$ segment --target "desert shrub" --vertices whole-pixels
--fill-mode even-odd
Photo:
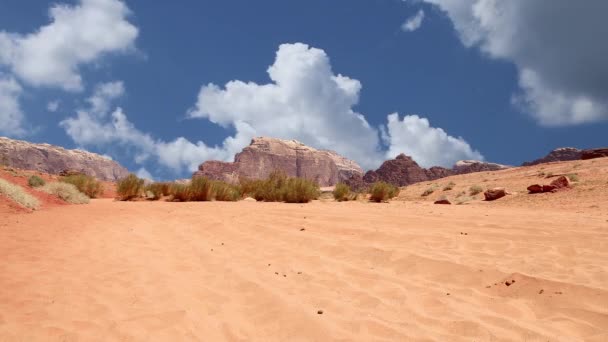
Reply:
[[[351,191],[350,187],[346,184],[342,183],[338,183],[335,187],[333,192],[333,196],[335,200],[340,202],[343,201],[347,201],[351,199]]]
[[[39,203],[38,199],[31,195],[23,188],[15,184],[9,182],[3,179],[0,179],[0,194],[5,196],[19,204],[27,208],[33,209],[37,209],[39,207]]]
[[[88,196],[79,191],[75,185],[69,183],[59,182],[52,182],[54,183],[49,183],[40,188],[40,190],[45,192],[56,196],[65,201],[69,203],[76,204],[87,204],[90,200]]]
[[[570,181],[574,182],[578,182],[580,180],[578,175],[576,174],[568,174],[567,176]]]
[[[281,190],[283,196],[282,200],[287,203],[307,203],[312,200],[317,199],[320,195],[320,190],[318,185],[314,182],[307,179],[301,178],[288,178],[285,184],[284,189]]]
[[[373,184],[370,189],[370,200],[376,202],[382,202],[387,201],[395,197],[399,194],[399,188],[391,184],[381,181],[380,181]]]
[[[554,174],[552,172],[548,172],[545,177],[545,178],[549,178],[553,177]]]
[[[474,185],[469,188],[469,192],[470,196],[474,196],[484,191],[482,187],[478,185]]]
[[[129,174],[127,177],[119,181],[117,185],[117,192],[118,196],[121,201],[126,201],[134,199],[141,196],[144,190],[144,180],[139,178],[133,174]]]
[[[468,202],[473,200],[473,198],[471,197],[465,196],[461,196],[456,199],[456,205],[462,205],[468,203]]]
[[[427,189],[420,195],[424,197],[431,195],[430,194],[434,193],[437,188],[437,185],[433,185]]]
[[[443,189],[443,191],[448,191],[453,190],[456,184],[452,181],[448,183]]]
[[[28,181],[28,185],[33,188],[41,187],[42,186],[46,184],[46,182],[40,177],[36,175],[33,175],[29,177]]]
[[[61,178],[60,181],[65,183],[72,184],[82,193],[86,195],[91,198],[95,198],[99,196],[103,193],[103,188],[102,184],[93,177],[87,175],[81,174],[73,175],[66,176]]]
[[[214,182],[205,177],[197,177],[193,179],[188,187],[189,197],[188,201],[211,201],[214,196],[213,192]]]
[[[217,181],[212,183],[212,190],[215,200],[220,201],[238,201],[241,197],[241,192],[238,186],[219,181]]]
[[[190,200],[190,192],[189,185],[175,183],[170,185],[170,194],[172,197],[173,201],[176,201],[185,202]]]
[[[273,202],[302,203],[306,203],[319,197],[320,193],[319,186],[314,182],[306,179],[289,177],[282,171],[275,171],[270,174],[268,178],[263,180],[240,180],[240,189],[242,196],[250,196],[254,198],[258,201]]]
[[[164,196],[169,196],[170,194],[170,190],[171,184],[169,183],[160,182],[156,182],[146,185],[144,188],[145,193],[147,198],[153,200],[157,200]]]

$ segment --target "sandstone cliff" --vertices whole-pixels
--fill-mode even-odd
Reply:
[[[51,174],[59,174],[64,171],[69,170],[78,171],[104,181],[115,181],[125,177],[129,174],[128,170],[120,165],[116,162],[100,155],[80,150],[69,150],[59,147],[47,144],[37,144],[0,137],[0,163],[9,166],[21,169],[34,170]]]
[[[552,151],[544,157],[535,160],[530,162],[526,162],[521,165],[523,166],[530,166],[545,163],[563,161],[579,160],[582,156],[582,152],[580,149],[569,147],[564,147],[562,148],[558,148]]]
[[[266,178],[272,171],[279,170],[286,172],[288,176],[307,178],[315,181],[321,186],[332,186],[353,176],[362,175],[363,171],[358,164],[351,160],[345,158],[332,151],[314,149],[295,140],[285,140],[263,137],[253,138],[250,145],[237,154],[234,162],[207,161],[200,165],[198,171],[194,173],[193,177],[204,176],[213,179],[231,182],[237,182],[239,178],[258,179]]]

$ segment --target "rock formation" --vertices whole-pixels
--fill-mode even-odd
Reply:
[[[497,187],[499,188],[493,188],[488,190],[484,192],[484,196],[486,201],[493,201],[501,198],[507,195],[507,192],[505,188]]]
[[[564,147],[562,148],[558,148],[552,151],[546,156],[542,158],[535,160],[531,162],[526,162],[521,165],[523,166],[531,166],[539,164],[552,162],[565,161],[577,160],[581,159],[582,154],[582,150],[576,148],[568,147]]]
[[[394,159],[385,161],[376,171],[368,171],[362,178],[358,177],[352,177],[345,182],[353,189],[358,190],[363,189],[369,184],[379,181],[383,181],[400,187],[420,182],[438,179],[454,175],[485,171],[494,171],[509,168],[509,166],[472,160],[460,161],[451,169],[436,166],[428,169],[420,167],[411,157],[401,154]]]
[[[128,170],[112,160],[100,155],[80,150],[68,150],[60,147],[47,144],[37,144],[0,137],[0,163],[12,167],[21,169],[32,170],[57,175],[63,172],[79,172],[106,181],[115,181],[125,177],[129,174]]]
[[[585,160],[598,158],[607,157],[608,157],[608,148],[595,148],[597,149],[593,149],[583,150],[581,154],[581,159]]]
[[[363,170],[353,161],[343,157],[332,151],[314,149],[295,140],[285,140],[263,137],[253,138],[250,145],[235,156],[235,162],[207,161],[200,165],[198,171],[194,173],[193,177],[205,176],[211,179],[221,180],[234,183],[240,178],[257,179],[266,178],[272,172],[276,170],[284,171],[288,176],[305,178],[316,181],[320,186],[331,186],[355,176],[362,176]]]

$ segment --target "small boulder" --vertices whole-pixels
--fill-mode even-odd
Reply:
[[[451,205],[452,203],[447,199],[442,199],[435,201],[434,204]]]
[[[490,189],[485,192],[484,191],[485,200],[488,201],[493,201],[501,198],[507,195],[507,191],[503,188],[492,188],[494,189]]]
[[[550,183],[550,185],[555,187],[557,189],[567,188],[570,187],[570,183],[569,179],[565,176],[561,176],[559,177]]]
[[[534,194],[535,193],[540,193],[544,192],[543,187],[542,185],[538,184],[532,184],[534,185],[530,185],[527,189],[529,192],[530,193]]]
[[[557,189],[557,187],[553,185],[543,185],[542,188],[542,192],[555,192]]]

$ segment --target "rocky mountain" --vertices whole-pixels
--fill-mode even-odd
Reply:
[[[47,144],[36,144],[24,141],[9,139],[4,137],[0,137],[0,163],[15,168],[38,171],[50,174],[59,174],[67,171],[83,173],[105,181],[116,181],[127,176],[129,174],[128,170],[112,160],[100,155],[80,150],[70,150],[60,147]]]
[[[597,148],[595,149],[591,149],[583,150],[581,154],[581,159],[586,160],[605,157],[608,157],[608,148]]]
[[[552,151],[546,156],[530,162],[526,162],[521,165],[524,166],[531,166],[544,163],[563,161],[577,160],[581,159],[582,155],[582,150],[576,148],[568,147],[564,147],[562,148],[558,148]]]
[[[204,176],[213,179],[236,183],[239,178],[258,179],[266,178],[270,173],[276,170],[282,170],[290,176],[306,178],[316,181],[321,186],[331,186],[357,175],[361,176],[363,171],[359,165],[353,161],[343,157],[332,151],[315,149],[295,140],[286,140],[264,137],[253,138],[250,145],[235,156],[235,162],[207,161],[200,165],[198,171],[194,173],[193,177]]]
[[[509,168],[509,166],[493,163],[470,160],[460,161],[451,169],[436,166],[428,169],[420,167],[411,157],[401,154],[394,159],[385,161],[378,169],[369,171],[362,177],[354,176],[345,182],[354,189],[361,189],[372,183],[379,181],[384,181],[400,187],[420,182],[433,180],[454,175],[485,171],[494,171]]]

